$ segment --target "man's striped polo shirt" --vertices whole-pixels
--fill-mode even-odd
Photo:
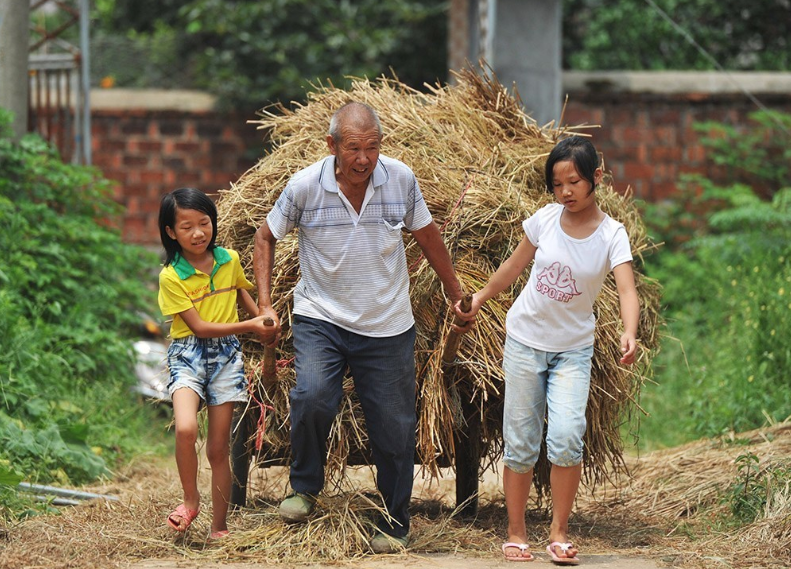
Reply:
[[[294,313],[330,322],[340,327],[362,335],[377,337],[389,337],[403,333],[414,324],[409,295],[409,280],[402,232],[419,230],[433,221],[413,172],[402,162],[380,154],[359,216],[341,193],[335,178],[335,156],[330,156],[302,170],[292,177],[267,217],[267,224],[275,239],[280,239],[297,227],[301,278],[294,291]]]

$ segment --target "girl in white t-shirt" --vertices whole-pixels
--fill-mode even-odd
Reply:
[[[561,140],[550,153],[546,165],[547,189],[559,202],[544,207],[522,223],[526,236],[480,291],[473,295],[471,311],[463,314],[457,302],[454,309],[460,318],[470,322],[484,303],[509,287],[534,260],[527,284],[507,314],[503,369],[505,377],[504,422],[504,468],[503,481],[508,517],[508,538],[501,548],[508,561],[528,561],[533,559],[526,539],[525,510],[547,416],[547,441],[553,514],[547,551],[556,564],[578,564],[577,549],[568,538],[568,521],[581,477],[583,441],[595,328],[593,304],[609,271],[614,272],[624,330],[620,340],[623,364],[633,364],[637,348],[636,339],[640,307],[631,263],[632,257],[625,227],[602,211],[596,203],[595,189],[602,177],[597,151],[589,140],[576,136]]]

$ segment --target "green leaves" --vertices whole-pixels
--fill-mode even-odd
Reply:
[[[753,112],[749,117],[751,124],[749,128],[736,129],[733,125],[714,122],[696,123],[693,128],[701,134],[701,142],[709,149],[712,162],[722,167],[728,180],[741,182],[750,185],[758,196],[769,199],[778,190],[791,184],[788,177],[791,160],[791,146],[788,141],[791,136],[791,115],[775,111],[762,111]]]
[[[10,465],[0,462],[0,486],[5,486],[14,487],[22,481],[23,477],[16,472],[10,469]]]
[[[778,497],[784,502],[784,495],[791,480],[791,464],[787,461],[779,461],[768,464],[762,467],[758,457],[752,453],[746,453],[737,457],[736,462],[738,474],[735,480],[723,493],[722,502],[728,505],[733,521],[739,524],[748,524],[763,518],[769,509],[773,506],[772,502]]]
[[[205,89],[219,95],[221,106],[252,112],[276,102],[304,101],[311,84],[329,81],[339,86],[347,83],[347,76],[374,78],[394,70],[401,81],[418,88],[446,77],[446,0],[191,0],[187,2],[141,0],[115,0],[112,8],[107,0],[101,4],[103,28],[98,33],[112,35],[113,28],[134,38],[136,44],[150,48],[150,56],[142,57],[140,62],[158,58],[180,74],[187,69],[189,86]],[[107,69],[101,73],[115,75],[121,85],[137,81],[143,72],[128,74],[115,60],[117,69]],[[164,45],[163,39],[169,40],[170,53],[155,48]],[[101,56],[93,59],[101,66]]]
[[[39,430],[27,429],[18,422],[6,420],[0,414],[0,439],[7,454],[14,457],[14,462],[25,472],[39,474],[30,478],[41,480],[50,480],[65,484],[81,484],[95,479],[108,471],[103,459],[95,454],[87,445],[84,439],[72,438],[72,442],[66,442],[58,425],[50,424]]]
[[[712,230],[719,233],[726,232],[743,233],[741,232],[785,233],[785,229],[791,226],[791,210],[787,205],[791,198],[791,188],[786,188],[777,192],[771,201],[761,200],[747,185],[735,185],[729,189],[727,200],[731,207],[712,213],[709,219],[709,224]]]
[[[28,480],[69,484],[85,483],[108,472],[108,463],[139,445],[148,414],[129,392],[135,381],[130,337],[137,334],[138,312],[156,307],[153,293],[142,275],[154,274],[159,263],[156,255],[122,242],[119,234],[102,222],[118,210],[107,183],[96,170],[63,164],[53,149],[39,138],[29,135],[18,144],[0,136],[0,249],[3,253],[0,293],[0,475],[23,472]],[[15,508],[21,507],[9,492],[0,492],[0,509],[4,515],[14,515]],[[120,433],[115,424],[124,415],[126,433]],[[4,117],[0,115],[0,133],[4,130]],[[139,419],[126,417],[131,409]]]
[[[756,113],[753,128],[738,131],[728,126],[710,123],[696,127],[705,134],[710,159],[727,170],[727,185],[699,176],[686,177],[684,191],[670,204],[648,208],[645,218],[653,236],[666,242],[666,249],[646,262],[647,273],[662,282],[670,333],[681,345],[669,341],[654,363],[660,388],[644,402],[649,411],[658,415],[644,424],[657,423],[653,436],[669,445],[693,438],[751,429],[770,421],[782,421],[791,414],[791,297],[791,164],[786,135],[776,128],[777,123],[786,124],[791,115]],[[682,434],[672,440],[661,426],[665,412],[671,413]],[[666,410],[663,397],[674,401]]]
[[[564,68],[592,70],[608,69],[617,70],[712,70],[716,68],[712,59],[728,70],[787,70],[791,64],[791,50],[789,44],[791,25],[786,0],[768,0],[746,3],[741,0],[657,0],[653,2],[682,29],[683,33],[643,0],[622,0],[618,2],[605,2],[601,0],[564,0],[563,5],[564,12],[563,35]],[[691,43],[684,34],[691,36],[697,45]],[[698,45],[708,54],[704,56]]]

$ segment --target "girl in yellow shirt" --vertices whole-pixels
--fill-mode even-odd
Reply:
[[[237,252],[216,246],[217,210],[212,200],[198,189],[181,188],[163,196],[159,214],[160,235],[167,256],[159,278],[159,306],[165,316],[174,316],[171,328],[172,342],[168,349],[169,389],[173,404],[176,440],[175,456],[183,491],[183,502],[167,518],[168,525],[178,532],[185,532],[200,511],[200,497],[197,485],[198,461],[196,447],[198,432],[197,414],[203,401],[207,405],[208,425],[206,452],[211,469],[212,517],[210,537],[216,539],[228,535],[227,512],[232,480],[229,458],[229,435],[235,402],[247,400],[247,388],[240,343],[235,334],[251,332],[258,335],[263,344],[276,341],[275,327],[264,325],[264,316],[257,316],[257,305],[247,291],[254,286],[246,279]],[[248,320],[239,322],[237,306],[252,317]]]

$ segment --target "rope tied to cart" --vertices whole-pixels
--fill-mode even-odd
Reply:
[[[265,346],[264,351],[264,356],[260,364],[261,375],[263,382],[264,391],[276,382],[278,377],[278,370],[287,367],[294,361],[294,357],[278,360],[276,357],[276,351],[274,346]],[[263,438],[265,433],[266,423],[266,415],[267,411],[274,411],[274,407],[266,403],[259,398],[253,385],[252,376],[252,371],[248,383],[248,392],[253,403],[258,406],[259,411],[258,418],[256,422],[256,430],[254,447],[256,452],[260,451],[263,445]],[[265,326],[270,326],[275,323],[270,317],[264,320]]]

